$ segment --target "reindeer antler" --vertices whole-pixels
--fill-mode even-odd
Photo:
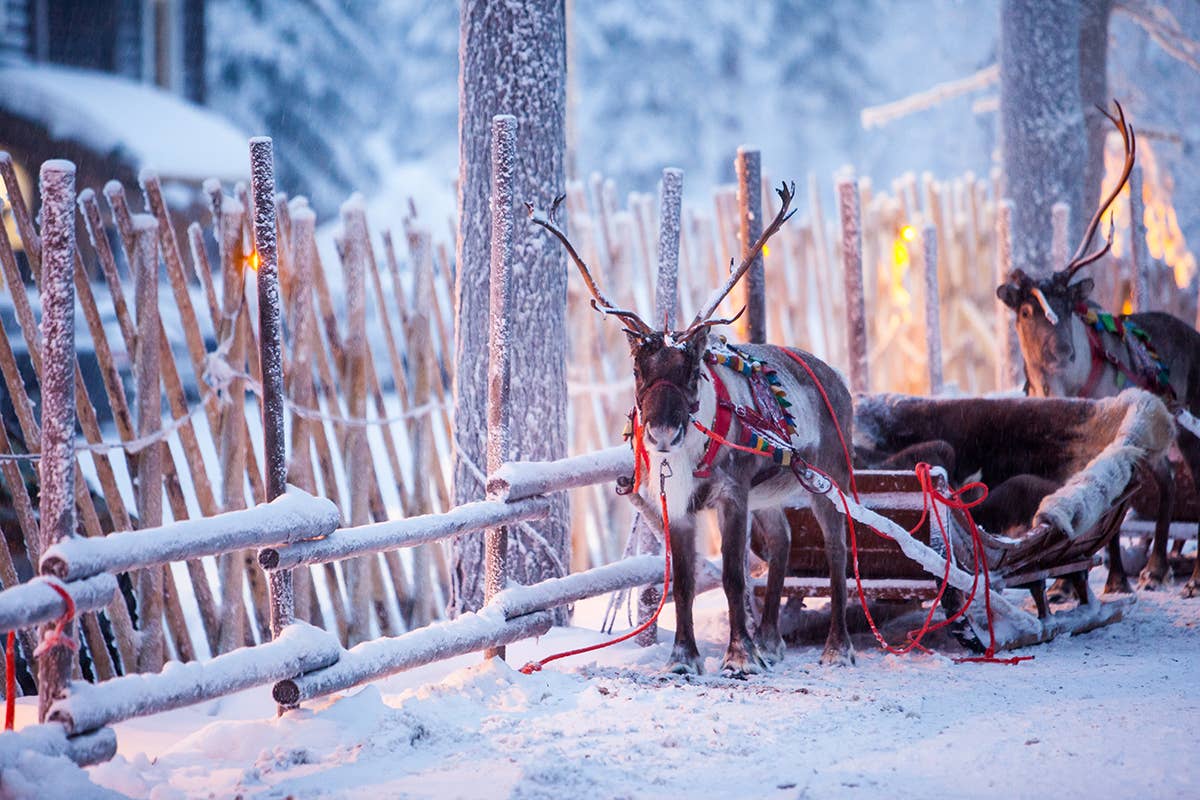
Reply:
[[[557,225],[554,220],[558,209],[566,195],[559,195],[553,202],[548,214],[536,210],[532,203],[525,204],[531,221],[545,229],[560,241],[579,270],[589,291],[594,298],[591,302],[592,307],[603,314],[615,316],[624,320],[633,327],[635,334],[649,334],[654,331],[635,312],[616,308],[600,291],[588,268],[566,235]]]
[[[677,338],[681,341],[688,338],[705,325],[721,322],[712,319],[712,315],[723,300],[732,290],[748,270],[767,242],[796,211],[788,211],[795,196],[795,183],[782,183],[776,191],[781,200],[781,207],[773,220],[764,230],[738,268],[733,271],[731,259],[731,274],[725,283],[709,300],[686,330]]]
[[[1107,243],[1103,248],[1089,255],[1084,255],[1092,241],[1104,214],[1116,199],[1128,181],[1135,161],[1136,149],[1136,136],[1132,126],[1127,123],[1121,104],[1114,99],[1117,116],[1112,115],[1108,110],[1098,107],[1102,114],[1112,122],[1122,137],[1125,151],[1125,160],[1119,180],[1092,217],[1078,248],[1069,263],[1058,272],[1065,273],[1068,281],[1081,268],[1096,261],[1108,252],[1112,243],[1112,227],[1110,218],[1110,231]]]

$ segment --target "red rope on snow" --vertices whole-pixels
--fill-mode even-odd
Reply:
[[[665,487],[665,474],[660,476],[660,503],[662,514],[664,541],[665,561],[663,588],[658,606],[652,616],[636,628],[614,639],[588,646],[557,653],[537,661],[528,662],[520,669],[521,673],[528,675],[540,670],[547,664],[553,661],[602,649],[630,639],[655,624],[665,605],[670,590],[671,558],[670,528]],[[645,452],[644,444],[641,449]]]

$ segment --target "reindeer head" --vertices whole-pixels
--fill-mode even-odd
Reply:
[[[721,302],[748,270],[768,240],[795,211],[789,211],[796,187],[784,184],[776,190],[781,200],[780,210],[736,269],[731,261],[729,279],[708,301],[689,326],[681,331],[657,330],[641,319],[635,312],[616,308],[599,290],[588,268],[565,234],[555,222],[555,214],[564,197],[556,198],[548,214],[537,212],[531,204],[526,204],[531,220],[548,231],[560,241],[579,270],[592,297],[591,306],[600,313],[617,317],[623,321],[630,346],[635,378],[636,410],[649,447],[666,454],[682,444],[692,415],[698,408],[704,356],[711,326],[734,322],[746,309],[729,319],[717,319],[712,316]]]
[[[1103,257],[1111,248],[1113,230],[1111,220],[1109,234],[1105,245],[1091,254],[1087,254],[1104,214],[1111,206],[1128,180],[1135,160],[1136,138],[1132,127],[1127,124],[1120,104],[1116,103],[1116,116],[1100,109],[1121,134],[1125,149],[1125,162],[1120,179],[1093,216],[1075,253],[1069,263],[1046,278],[1035,279],[1019,268],[1013,271],[1006,282],[997,287],[996,296],[1017,314],[1016,327],[1022,352],[1028,371],[1044,375],[1056,373],[1075,360],[1076,354],[1070,319],[1076,308],[1087,300],[1094,286],[1094,280],[1087,278],[1072,282],[1079,270]]]

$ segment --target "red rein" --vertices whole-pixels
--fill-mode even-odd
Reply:
[[[58,620],[53,630],[46,632],[41,642],[34,651],[33,658],[38,657],[50,651],[53,647],[63,645],[74,651],[78,650],[78,643],[65,633],[65,628],[75,617],[76,610],[73,598],[67,590],[54,580],[46,582],[63,599],[65,607],[64,613]],[[13,730],[15,719],[16,680],[15,675],[15,632],[8,631],[5,652],[5,730]]]

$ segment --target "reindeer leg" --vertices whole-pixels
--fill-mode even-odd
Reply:
[[[1114,593],[1127,594],[1133,592],[1123,562],[1122,549],[1120,543],[1120,534],[1117,530],[1108,542],[1107,548],[1109,563],[1108,575],[1104,589],[1104,593],[1109,594]]]
[[[690,516],[685,520],[671,522],[672,587],[676,618],[675,640],[670,659],[665,669],[669,673],[698,675],[702,673],[702,664],[695,641],[693,617],[693,601],[695,593],[695,567],[696,555],[694,519]]]
[[[726,677],[741,678],[764,671],[766,665],[748,631],[745,599],[746,583],[746,561],[749,529],[748,492],[732,493],[733,495],[720,503],[717,510],[721,534],[722,568],[722,581],[727,600],[730,631],[730,641],[722,663],[721,672]]]
[[[822,529],[830,574],[831,597],[830,602],[831,616],[830,629],[820,663],[824,665],[848,666],[856,662],[846,623],[847,585],[846,574],[847,552],[845,524],[844,520],[834,507],[828,496],[813,496],[813,511]]]
[[[1169,538],[1169,528],[1173,511],[1175,488],[1173,471],[1167,458],[1163,457],[1149,467],[1158,491],[1159,501],[1154,536],[1148,563],[1139,576],[1138,588],[1142,590],[1158,590],[1166,579],[1168,569],[1167,549]],[[1181,448],[1183,444],[1181,434],[1180,440]]]
[[[1193,480],[1200,487],[1200,440],[1189,432],[1180,431],[1178,442],[1182,453],[1192,474]],[[1182,596],[1188,598],[1200,596],[1200,547],[1198,547],[1195,565],[1191,576],[1181,591]],[[1197,538],[1200,546],[1200,527],[1198,527]]]
[[[780,508],[755,511],[751,524],[752,547],[768,562],[768,574],[762,614],[756,640],[759,650],[769,664],[774,664],[783,660],[785,648],[779,629],[779,617],[782,591],[790,547],[790,530],[786,516]]]

